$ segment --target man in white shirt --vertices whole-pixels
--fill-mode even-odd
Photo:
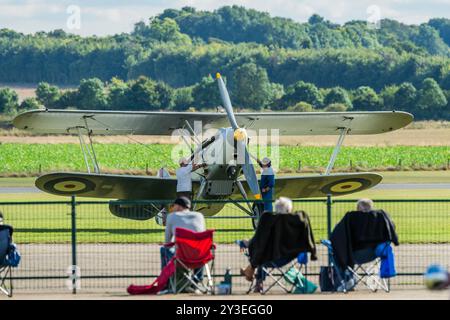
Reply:
[[[183,197],[187,197],[188,199],[192,200],[192,180],[191,173],[196,170],[202,167],[206,167],[206,164],[192,164],[189,160],[185,158],[181,158],[179,162],[180,166],[176,171],[177,183],[177,198]]]
[[[190,211],[191,203],[189,199],[185,197],[180,197],[175,200],[172,207],[172,212],[167,216],[165,234],[165,243],[174,242],[175,230],[177,228],[183,228],[191,230],[195,232],[200,232],[205,231],[205,220],[203,215],[198,212]],[[172,257],[174,253],[174,247],[168,248],[163,246],[161,249],[161,261],[162,269]]]
[[[167,217],[165,235],[165,243],[173,242],[175,239],[175,228],[183,228],[191,230],[195,232],[200,232],[205,231],[205,220],[202,214],[198,212],[190,211],[191,203],[189,199],[185,197],[180,197],[175,200],[172,208],[172,212]],[[160,251],[161,257],[161,270],[165,267],[175,253],[175,249],[173,246],[169,248],[162,246]],[[203,277],[203,268],[195,270],[197,277],[197,281],[202,281]]]

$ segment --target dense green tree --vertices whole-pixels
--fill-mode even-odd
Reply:
[[[81,109],[103,109],[107,106],[108,102],[107,96],[104,84],[100,79],[96,78],[81,80],[78,90],[78,96],[77,107]]]
[[[23,112],[25,111],[37,109],[41,109],[43,106],[37,98],[31,97],[24,99],[21,103],[18,109],[19,112]]]
[[[244,108],[261,109],[265,107],[267,103],[269,103],[272,96],[270,82],[266,71],[264,68],[260,67],[253,63],[247,63],[237,68],[236,72],[234,74],[232,90],[233,101],[236,105]]]
[[[294,105],[298,102],[302,101],[311,104],[315,108],[320,107],[323,103],[323,97],[318,88],[314,84],[310,83],[306,83],[302,81],[299,81],[292,85],[287,87],[286,92],[282,99],[285,105]]]
[[[112,78],[108,86],[108,103],[109,109],[116,110],[127,109],[133,105],[130,101],[128,93],[130,89],[127,83],[120,79],[116,78]]]
[[[78,95],[78,91],[76,90],[66,90],[61,93],[61,94],[57,102],[56,103],[56,107],[61,109],[77,107],[79,102]]]
[[[330,90],[326,95],[324,99],[324,105],[338,104],[342,104],[346,106],[346,109],[350,109],[352,108],[352,104],[349,96],[346,90],[340,87],[335,87]]]
[[[429,25],[437,30],[438,30],[440,36],[447,45],[450,46],[450,21],[449,19],[441,18],[434,18],[436,19],[431,19],[428,23]]]
[[[446,107],[448,102],[444,93],[438,84],[433,78],[428,78],[423,81],[421,88],[418,93],[417,108],[424,110],[428,110],[434,117],[438,117],[442,112],[442,110]]]
[[[440,37],[438,31],[429,26],[423,23],[419,28],[418,34],[413,37],[413,41],[418,45],[422,47],[427,48],[428,53],[439,55],[444,55],[448,56],[450,52],[448,47]]]
[[[290,112],[311,112],[315,111],[312,105],[306,102],[302,102],[304,101],[300,102],[299,102],[296,104],[287,108],[286,110]]]
[[[187,45],[191,43],[191,40],[189,36],[180,32],[180,29],[176,21],[167,17],[162,19],[155,17],[150,19],[150,23],[148,27],[142,22],[140,22],[135,25],[134,34],[153,40],[161,42],[171,42],[180,45]]]
[[[340,103],[333,103],[328,105],[324,108],[325,113],[326,112],[343,112],[347,111],[348,107],[346,104]]]
[[[19,102],[17,93],[13,90],[9,88],[0,88],[0,113],[11,114],[15,114],[19,105]]]
[[[378,111],[381,109],[382,103],[379,98],[376,92],[371,88],[366,86],[362,86],[355,90],[353,95],[353,99],[352,103],[355,110],[364,111]]]
[[[178,111],[182,111],[186,110],[194,104],[193,93],[193,88],[191,87],[183,87],[185,88],[180,88],[175,90],[174,92],[173,105],[173,109]]]
[[[130,86],[130,90],[128,92],[128,98],[131,103],[130,110],[158,110],[160,106],[159,98],[159,94],[156,90],[156,82],[148,78],[141,76],[137,80],[132,82]]]
[[[385,110],[393,110],[396,108],[395,103],[395,96],[399,86],[393,85],[390,86],[387,86],[381,91],[379,96],[382,102],[383,107],[381,107]]]
[[[54,108],[57,104],[57,102],[60,97],[60,91],[58,87],[53,85],[51,85],[46,82],[40,82],[37,87],[35,91],[37,101],[44,106],[48,108]]]
[[[397,110],[406,111],[412,111],[414,110],[417,97],[417,91],[415,87],[410,83],[404,83],[399,86],[399,87],[395,94],[394,101],[394,105]]]
[[[174,90],[168,85],[160,81],[156,83],[155,90],[157,94],[158,98],[156,106],[156,108],[161,109],[171,109],[173,104],[174,92]]]
[[[218,89],[217,84],[210,74],[209,76],[203,78],[200,83],[193,87],[192,95],[194,99],[194,106],[198,109],[210,108],[214,108],[222,105],[222,103]]]

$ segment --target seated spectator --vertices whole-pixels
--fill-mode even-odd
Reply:
[[[388,214],[382,210],[375,210],[373,207],[373,201],[369,199],[360,199],[357,203],[357,211],[353,211],[347,212],[343,218],[335,227],[331,235],[330,239],[335,259],[341,270],[345,270],[348,266],[353,268],[354,264],[353,252],[364,249],[374,248],[378,245],[385,242],[391,242],[398,246],[399,243],[394,224]]]
[[[245,269],[241,269],[241,274],[245,276],[246,280],[253,281],[255,269],[257,269],[256,277],[257,283],[255,291],[261,291],[263,282],[266,275],[262,268],[263,266],[275,265],[282,267],[297,257],[300,252],[311,252],[311,259],[316,261],[316,249],[310,222],[308,216],[304,211],[292,212],[293,206],[291,199],[280,197],[275,203],[275,213],[267,212],[263,213],[258,224],[254,237],[246,243],[249,249],[250,263]]]
[[[12,238],[13,230],[12,226],[4,224],[4,217],[1,211],[0,212],[0,230],[9,229],[10,231],[10,235]]]
[[[167,216],[165,233],[165,243],[174,242],[175,228],[183,228],[191,230],[196,232],[200,232],[205,231],[205,221],[202,213],[190,211],[191,205],[190,200],[186,197],[180,197],[175,200],[172,206],[171,211]],[[161,253],[161,270],[167,264],[169,260],[173,257],[175,248],[174,247],[168,248],[162,246],[160,251]]]

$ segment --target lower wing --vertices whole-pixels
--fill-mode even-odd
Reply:
[[[164,179],[156,177],[105,174],[71,173],[51,173],[39,177],[36,181],[36,185],[40,190],[52,194],[66,196],[77,195],[75,196],[115,199],[138,200],[148,200],[152,199],[163,200],[173,200],[176,196],[176,186],[177,182],[175,178],[168,178]],[[275,195],[296,198],[324,197],[328,195],[336,196],[350,194],[371,188],[381,182],[383,176],[373,173],[342,173],[338,174],[296,177],[277,177],[275,185]],[[199,181],[194,179],[193,184],[194,195],[199,186]],[[248,186],[243,179],[243,185],[246,190],[247,194],[251,194]],[[241,198],[236,188],[233,198]]]
[[[141,176],[105,174],[71,173],[53,173],[40,176],[35,183],[37,188],[45,192],[52,194],[66,196],[77,195],[75,196],[115,199],[138,200],[154,199],[163,200],[173,200],[176,196],[176,188],[177,180],[174,178],[165,178]],[[198,182],[193,180],[193,187],[197,188]]]
[[[373,173],[341,173],[337,174],[297,177],[277,177],[275,184],[275,192],[274,197],[284,196],[295,199],[300,198],[325,197],[328,195],[337,196],[349,194],[357,192],[371,188],[380,183],[382,179],[381,175]],[[247,192],[250,190],[244,181],[243,185]]]

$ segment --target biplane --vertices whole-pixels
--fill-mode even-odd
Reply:
[[[346,135],[364,135],[385,133],[404,127],[414,119],[410,113],[393,111],[384,112],[290,112],[234,113],[226,87],[221,76],[217,74],[217,81],[225,112],[137,112],[115,111],[37,110],[21,113],[13,121],[14,126],[20,129],[43,134],[77,134],[88,172],[56,172],[39,176],[35,183],[40,190],[54,195],[117,199],[110,202],[110,210],[114,215],[124,218],[143,220],[155,217],[161,209],[158,200],[173,200],[176,196],[176,178],[169,175],[155,176],[142,176],[107,174],[101,172],[92,141],[92,135],[141,135],[170,136],[174,130],[181,129],[188,130],[196,138],[193,127],[195,121],[201,121],[205,129],[216,129],[215,134],[204,140],[197,139],[197,148],[193,149],[190,158],[192,162],[198,156],[207,163],[207,167],[192,173],[194,200],[225,200],[247,199],[254,204],[247,206],[235,203],[241,210],[256,218],[260,215],[261,206],[255,205],[261,197],[258,179],[248,147],[250,142],[246,130],[278,129],[279,134],[292,136],[301,135],[337,135],[337,142],[324,173],[315,175],[301,176],[277,176],[275,186],[275,195],[289,197],[293,199],[344,195],[371,188],[381,182],[382,176],[375,173],[332,173],[332,169]],[[200,203],[195,209],[208,216],[217,214],[225,205],[224,201]],[[120,204],[125,200],[146,200],[151,202],[139,210],[132,210],[135,206]],[[242,161],[238,161],[238,152],[242,155]],[[217,150],[224,152],[210,152]]]

